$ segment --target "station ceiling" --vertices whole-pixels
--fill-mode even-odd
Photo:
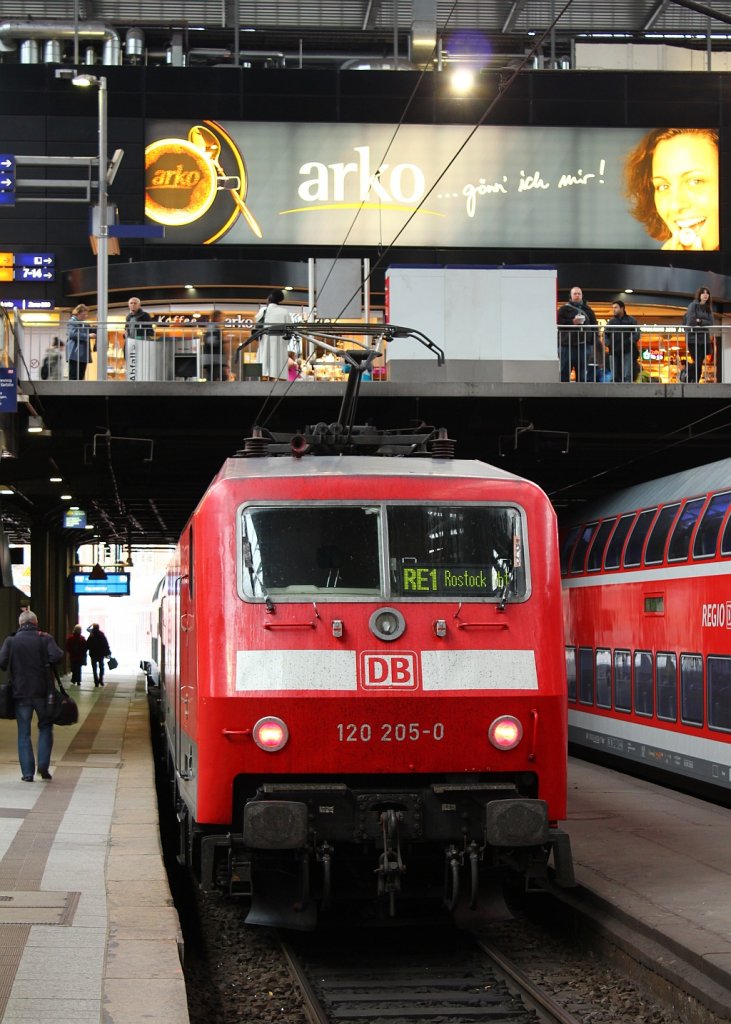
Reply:
[[[530,51],[537,37],[553,26],[549,48],[540,53],[563,59],[577,41],[654,42],[704,47],[710,33],[715,49],[731,46],[731,0],[714,0],[710,3],[679,0],[435,0],[184,0],[45,0],[3,0],[2,13],[5,23],[53,20],[83,27],[88,21],[114,28],[124,40],[130,29],[144,33],[144,56],[130,59],[227,62],[236,39],[243,59],[289,67],[345,64],[357,60],[380,67],[378,60],[394,56],[394,36],[398,37],[399,56],[413,58],[417,65],[428,58],[435,38],[442,37],[442,57],[447,62],[479,57],[485,67],[510,65]]]
[[[32,409],[42,416],[48,435],[26,434],[27,413],[22,404],[7,433],[15,429],[17,458],[0,459],[0,482],[14,492],[0,497],[0,518],[12,542],[27,540],[33,522],[61,533],[63,512],[72,503],[83,509],[96,530],[73,537],[76,544],[95,536],[105,543],[136,546],[172,544],[225,459],[240,450],[254,423],[266,422],[272,430],[297,430],[309,424],[337,421],[343,385],[297,383],[278,404],[286,385],[278,385],[265,408],[268,390],[259,385],[170,385],[166,393],[131,394],[123,385],[106,397],[90,383],[72,395],[69,387],[31,396]],[[560,513],[622,487],[726,457],[731,447],[731,408],[720,387],[696,388],[699,398],[683,396],[684,388],[638,385],[614,391],[612,386],[522,386],[520,392],[506,385],[416,386],[376,383],[365,385],[356,420],[382,427],[402,427],[421,421],[445,428],[457,442],[457,458],[478,458],[534,480],[549,493]],[[64,493],[73,494],[73,501],[60,500]]]

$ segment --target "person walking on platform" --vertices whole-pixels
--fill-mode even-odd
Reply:
[[[66,638],[66,651],[68,652],[71,666],[71,683],[80,686],[81,684],[82,667],[87,663],[87,640],[83,637],[81,626],[77,624],[73,628],[72,633]]]
[[[31,736],[31,726],[34,710],[38,719],[38,772],[43,780],[52,780],[49,769],[53,742],[53,722],[48,716],[48,695],[50,684],[50,666],[60,661],[64,654],[51,635],[40,631],[36,615],[30,609],[22,611],[18,619],[19,629],[5,639],[0,650],[0,668],[8,671],[13,684],[18,741],[18,755],[23,781],[33,783],[36,765]]]
[[[90,628],[87,644],[87,649],[91,662],[95,687],[104,686],[104,657],[111,657],[111,650],[106,636],[100,628],[98,623],[94,623]]]

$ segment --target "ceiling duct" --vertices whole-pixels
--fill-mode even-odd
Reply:
[[[413,17],[411,30],[410,47],[410,57],[414,64],[420,66],[428,63],[433,60],[437,36],[436,0],[412,0]]]
[[[32,40],[40,40],[57,43],[60,49],[60,41],[77,38],[84,41],[103,42],[103,54],[102,63],[108,66],[120,64],[121,48],[120,37],[114,29],[101,23],[85,22],[75,25],[71,21],[32,21],[7,21],[0,23],[0,52],[16,49],[16,39],[25,42]]]

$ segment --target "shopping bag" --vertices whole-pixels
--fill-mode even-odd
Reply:
[[[108,668],[111,670],[115,669],[118,665],[118,660],[111,655],[108,660]]]

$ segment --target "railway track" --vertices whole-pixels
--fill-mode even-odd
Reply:
[[[293,976],[302,992],[307,1016],[315,1024],[394,1024],[437,1021],[441,1024],[473,1024],[477,1021],[492,1024],[580,1024],[575,1018],[529,980],[497,950],[463,932],[443,930],[437,935],[368,932],[350,934],[345,942],[343,935],[329,947],[322,941],[283,941],[283,950]]]

